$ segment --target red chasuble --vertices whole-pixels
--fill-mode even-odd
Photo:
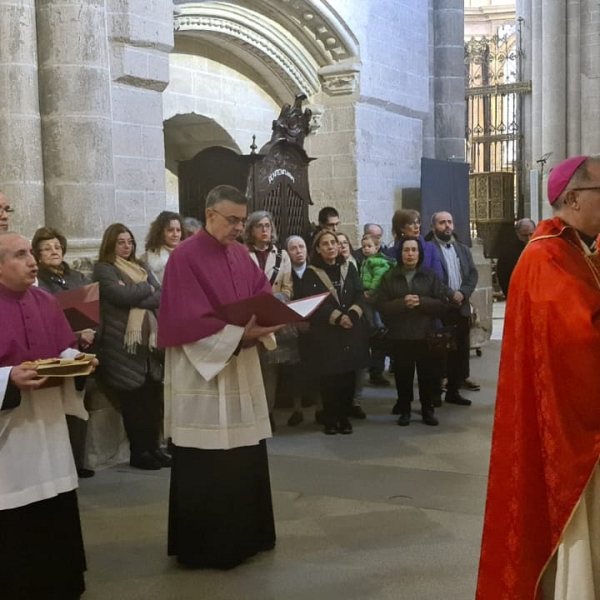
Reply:
[[[541,222],[519,261],[512,277],[505,321],[496,406],[486,510],[476,600],[538,600],[540,579],[591,476],[600,456],[600,410],[597,403],[600,390],[600,255],[586,255],[576,232],[557,218]]]

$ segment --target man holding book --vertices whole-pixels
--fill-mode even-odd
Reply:
[[[230,186],[217,186],[206,198],[206,226],[198,234],[184,241],[173,251],[165,272],[159,319],[159,345],[166,348],[165,377],[165,436],[172,437],[173,451],[169,516],[169,555],[175,555],[181,564],[192,567],[232,568],[259,551],[272,549],[276,543],[265,439],[272,436],[258,353],[258,344],[270,342],[277,327],[260,327],[253,316],[245,326],[231,325],[216,313],[217,307],[272,291],[269,282],[237,239],[243,231],[247,215],[247,200],[240,191]]]

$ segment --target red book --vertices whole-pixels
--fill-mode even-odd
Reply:
[[[92,283],[87,285],[58,293],[54,296],[61,307],[73,331],[80,331],[88,328],[93,329],[97,327],[100,319],[99,298],[99,287],[98,283]]]
[[[271,294],[265,293],[232,303],[220,306],[215,309],[216,314],[228,324],[244,327],[254,314],[259,325],[267,327],[298,322],[308,319],[329,295],[327,292],[286,303],[281,301]]]

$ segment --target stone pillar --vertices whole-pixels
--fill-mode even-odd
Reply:
[[[465,80],[464,57],[464,0],[433,0],[434,63],[434,78],[436,154],[434,158],[443,159],[454,157],[465,158]]]
[[[531,64],[531,128],[528,133],[531,138],[531,164],[532,168],[541,168],[537,162],[544,153],[542,149],[542,88],[541,84],[542,80],[542,0],[532,0],[531,17],[531,54],[530,58]]]
[[[36,18],[34,0],[0,0],[0,91],[0,177],[0,187],[17,212],[11,217],[11,228],[31,237],[36,228],[44,224],[44,197],[42,151],[37,76]]]
[[[566,19],[566,5],[565,0],[555,0],[549,3],[544,3],[543,12],[542,40],[543,50],[541,54],[543,58],[541,91],[543,100],[542,125],[542,151],[554,153],[549,161],[550,165],[556,164],[566,157],[566,125],[565,121],[566,111],[566,52],[567,48],[565,23]]]
[[[584,115],[583,124],[573,134],[582,139],[578,150],[586,154],[596,154],[600,152],[600,87],[600,62],[597,57],[600,50],[600,7],[597,0],[582,0],[576,4],[581,4],[581,35],[580,39],[577,30],[572,33],[570,27],[571,23],[569,20],[569,40],[573,37],[573,44],[579,42],[582,48],[580,70],[576,73],[580,77],[579,100],[579,106]]]
[[[530,198],[530,189],[529,178],[531,169],[535,169],[537,165],[532,160],[532,120],[531,116],[532,104],[531,94],[521,94],[519,100],[519,112],[522,140],[521,144],[522,176],[521,185],[524,196],[524,215],[529,217],[531,213]],[[523,50],[521,77],[522,81],[532,81],[532,41],[531,36],[532,28],[531,3],[527,0],[517,0],[516,7],[516,17],[521,20],[516,25],[521,28],[522,52]]]
[[[105,227],[114,220],[115,213],[110,75],[104,0],[46,0],[37,3],[40,100],[45,182],[47,225],[60,229],[69,241],[70,247],[91,249],[97,246]]]
[[[566,41],[567,45],[566,53],[567,57],[567,96],[566,100],[567,104],[567,156],[573,156],[581,153],[581,105],[583,100],[582,96],[581,73],[581,47],[588,44],[590,40],[581,35],[581,9],[579,0],[568,0],[567,7],[567,26],[568,36]],[[594,41],[599,38],[600,32],[597,23],[594,27],[591,23],[587,28],[584,22],[583,27],[588,30],[588,38],[591,33],[590,29],[594,29]],[[598,128],[596,123],[586,123],[586,131],[593,128],[594,136],[598,136]],[[592,67],[598,72],[598,68],[594,63]],[[596,90],[596,99],[599,94]],[[594,51],[597,52],[597,44]],[[596,12],[599,10],[596,5]]]

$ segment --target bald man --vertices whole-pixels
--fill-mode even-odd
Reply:
[[[73,378],[57,379],[40,378],[34,366],[26,362],[41,359],[72,358],[78,354],[75,337],[55,298],[34,285],[38,268],[29,241],[15,233],[0,232],[0,328],[3,333],[0,337],[0,530],[1,597],[28,600],[58,598],[68,600],[78,599],[85,589],[83,573],[86,567],[76,492],[78,480],[69,440],[65,414],[88,418],[83,406],[83,394],[76,391]]]
[[[496,267],[496,273],[499,284],[506,298],[508,298],[509,285],[512,273],[522,253],[534,232],[537,225],[533,220],[525,218],[518,221],[515,225],[515,235],[503,246],[499,252]]]
[[[0,189],[0,232],[7,232],[9,227],[9,214],[13,212],[13,210],[10,205],[4,193]]]

